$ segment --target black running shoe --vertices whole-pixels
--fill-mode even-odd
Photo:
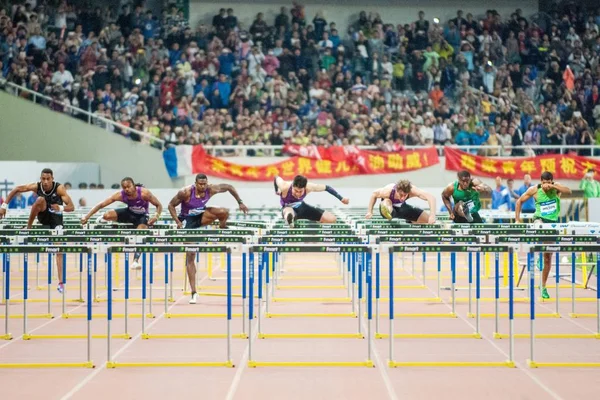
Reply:
[[[290,228],[294,228],[294,222],[292,213],[289,213],[287,216],[287,221]]]

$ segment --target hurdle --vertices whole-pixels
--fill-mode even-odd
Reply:
[[[92,313],[91,304],[92,294],[91,289],[92,277],[91,248],[84,246],[31,246],[0,245],[0,253],[7,255],[5,265],[6,269],[5,274],[5,334],[3,338],[8,340],[12,339],[12,335],[8,332],[10,289],[10,255],[15,254],[46,253],[50,254],[55,253],[74,253],[87,254],[87,334],[80,337],[87,339],[86,354],[86,362],[32,363],[4,363],[0,364],[0,368],[72,368],[77,367],[94,368],[94,364],[91,358],[91,342],[92,336],[91,329]],[[24,293],[23,312],[24,316],[23,321],[23,338],[25,341],[28,330],[27,323],[27,304],[28,294],[27,285],[25,285]],[[28,276],[28,259],[26,257],[23,272],[26,283]]]
[[[211,226],[199,229],[171,229],[165,230],[162,234],[167,237],[174,237],[166,242],[170,243],[185,243],[187,238],[194,237],[198,237],[201,243],[228,243],[226,237],[232,237],[229,243],[241,243],[252,240],[262,228],[263,224],[255,224],[247,223],[246,229],[233,229],[229,230],[219,229],[215,229]],[[222,278],[214,277],[212,267],[213,265],[212,254],[205,254],[205,263],[207,268],[208,278],[212,281],[224,279]],[[200,237],[213,237],[215,240],[210,241]],[[242,277],[233,277],[232,279],[238,280]],[[261,225],[257,229],[255,225]],[[174,239],[177,237],[182,239]]]
[[[233,336],[231,332],[232,307],[231,270],[231,247],[224,245],[171,245],[143,246],[109,246],[104,250],[109,254],[124,253],[129,254],[138,252],[154,254],[163,253],[166,257],[168,253],[184,253],[188,252],[205,253],[227,253],[227,305],[226,334],[150,334],[146,332],[145,317],[142,316],[142,339],[159,338],[169,339],[180,338],[190,339],[213,338],[226,338],[226,361],[188,362],[121,362],[113,361],[111,347],[111,335],[107,335],[107,368],[142,367],[234,367],[231,355],[231,340]],[[112,317],[112,281],[109,277],[107,326],[108,332],[110,332]],[[146,270],[143,266],[142,271],[143,278],[142,299],[144,308],[146,293]],[[165,268],[165,289],[168,283],[168,268]],[[109,262],[108,273],[112,276],[112,264]]]
[[[590,235],[568,236],[535,234],[524,236],[519,235],[515,236],[497,236],[491,235],[489,240],[498,243],[510,243],[533,244],[582,244],[586,243],[590,244],[597,243],[600,239],[598,236]],[[569,285],[560,285],[560,252],[555,252],[555,259],[556,268],[555,275],[555,313],[549,315],[541,313],[536,316],[543,317],[549,316],[554,317],[560,317],[559,304],[561,300],[559,288],[572,288],[572,294],[571,298],[572,306],[572,311],[571,315],[575,314],[575,304],[578,299],[575,296],[575,287],[583,288],[583,285],[576,285],[575,281],[575,264],[574,253],[572,253],[572,268],[571,273],[573,282]],[[519,274],[519,282],[526,268],[528,268],[528,264],[525,262]],[[535,273],[535,271],[528,271],[528,273]],[[517,286],[520,284],[517,281]]]
[[[191,230],[195,235],[173,235],[158,237],[147,237],[145,243],[149,244],[158,245],[164,244],[168,245],[183,244],[181,245],[201,244],[209,246],[212,245],[227,244],[236,245],[245,244],[252,240],[249,236],[216,235],[206,236],[198,236],[198,230]],[[247,299],[245,283],[246,283],[246,262],[245,255],[243,253],[241,277],[236,277],[242,281],[242,293],[237,295],[242,298],[242,314],[232,314],[232,317],[241,317],[242,321],[242,331],[241,335],[234,335],[234,337],[246,337],[245,332],[245,321],[246,299]],[[228,314],[202,313],[169,313],[165,301],[165,309],[164,314],[165,318],[226,318]],[[201,287],[197,287],[199,296],[213,295],[228,296],[228,293],[222,293],[202,292]],[[226,268],[226,272],[231,272],[231,279],[237,279],[233,275],[233,270],[230,266]],[[172,274],[173,267],[172,254],[171,256],[170,269]],[[173,281],[171,274],[170,286],[172,289]],[[187,283],[187,269],[184,278]],[[184,294],[191,294],[191,293],[184,290]],[[237,297],[232,292],[231,297]],[[203,253],[209,255],[212,253]],[[228,289],[226,284],[225,289]]]
[[[395,338],[481,338],[479,331],[480,323],[479,319],[480,297],[480,265],[477,263],[476,284],[476,332],[472,334],[394,334],[394,302],[393,289],[390,289],[389,314],[390,323],[389,328],[389,334],[384,336],[389,339],[389,367],[415,367],[419,366],[464,367],[515,367],[514,358],[514,348],[512,336],[513,332],[513,311],[511,306],[509,311],[510,331],[509,360],[502,362],[473,362],[455,361],[433,362],[407,361],[401,362],[395,361],[393,344]],[[513,248],[508,246],[480,244],[474,245],[401,245],[381,246],[382,252],[387,249],[390,264],[389,273],[390,283],[394,278],[394,253],[401,252],[451,252],[451,258],[455,263],[456,253],[479,253],[484,252],[513,253]],[[512,299],[513,291],[509,289],[509,295]],[[453,274],[456,268],[452,268]]]
[[[413,244],[426,243],[453,243],[457,242],[466,243],[478,243],[480,238],[476,236],[431,236],[427,235],[428,230],[420,230],[426,234],[405,236],[403,235],[374,237],[376,244],[405,244],[409,243]],[[386,289],[390,289],[390,296],[394,289],[407,289],[402,285],[395,285],[390,282],[389,285],[381,285],[379,253],[376,257],[376,268],[375,277],[376,281],[375,288],[375,316],[376,332],[374,337],[379,338],[385,337],[379,333],[379,319],[380,315],[379,311],[380,295],[380,288]],[[456,318],[457,316],[454,307],[450,313],[396,313],[393,317],[400,318]],[[437,253],[437,296],[434,300],[441,300],[440,294],[441,284],[441,253]],[[425,266],[425,260],[422,266],[422,288],[428,288],[425,284],[426,279]],[[414,233],[414,230],[409,230],[409,234]],[[395,297],[394,301],[401,300],[401,299]],[[453,291],[452,297],[455,296]],[[422,299],[428,301],[429,299]]]
[[[249,278],[250,298],[253,296],[255,273],[255,254],[260,253],[262,259],[259,263],[258,269],[259,293],[258,299],[262,299],[262,271],[265,265],[266,254],[273,253],[347,253],[351,254],[366,253],[366,264],[365,272],[367,276],[367,307],[368,311],[367,338],[367,359],[363,361],[311,361],[307,362],[287,361],[257,361],[254,357],[252,350],[252,324],[249,325],[248,366],[253,368],[260,367],[325,367],[329,366],[348,367],[374,367],[371,357],[371,331],[372,305],[371,288],[372,284],[371,273],[372,269],[371,265],[372,245],[351,245],[345,244],[320,246],[312,244],[296,244],[292,245],[280,244],[272,245],[250,245],[245,250],[249,255],[250,265]],[[363,337],[363,334],[311,334],[307,333],[297,334],[265,334],[261,332],[260,317],[261,311],[260,308],[257,312],[258,318],[258,338],[354,338]],[[254,305],[251,300],[249,310],[249,319],[252,320],[254,315]],[[362,278],[359,277],[359,299],[362,295]],[[359,301],[359,310],[358,315],[360,327],[361,314]],[[269,267],[265,272],[266,277],[269,273]],[[357,270],[359,275],[361,274],[360,266]]]
[[[530,368],[551,367],[571,367],[575,368],[590,367],[600,367],[600,362],[539,362],[535,361],[535,339],[539,337],[547,338],[547,334],[543,336],[535,334],[535,298],[533,294],[535,287],[535,274],[530,274],[530,291],[532,292],[530,296],[530,332],[528,336],[530,340],[530,356],[527,363]],[[600,256],[600,244],[588,244],[568,245],[560,244],[558,245],[533,245],[529,247],[528,258],[528,270],[533,268],[532,261],[534,253],[557,252],[593,252]],[[597,309],[596,322],[597,320],[596,333],[591,335],[579,336],[577,337],[592,337],[600,340],[600,291],[596,291],[596,298]],[[596,275],[596,283],[600,286],[600,275]],[[561,338],[568,338],[571,336],[563,335]],[[600,261],[596,262],[600,265]],[[573,263],[573,269],[575,268]]]

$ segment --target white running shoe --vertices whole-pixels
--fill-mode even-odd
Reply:
[[[134,261],[131,266],[131,269],[134,270],[141,270],[142,266],[141,265],[138,261]]]
[[[287,216],[287,221],[290,228],[294,228],[294,218],[291,212]]]
[[[189,301],[189,304],[196,304],[198,299],[198,295],[197,293],[193,293]]]

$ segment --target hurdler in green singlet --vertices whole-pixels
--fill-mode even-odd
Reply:
[[[515,210],[515,221],[522,224],[521,215],[521,211],[522,205],[528,201],[532,196],[535,200],[535,211],[533,219],[545,223],[553,223],[558,221],[561,213],[560,206],[560,194],[571,194],[571,189],[554,181],[552,173],[546,171],[541,174],[541,183],[537,186],[532,186],[517,200]],[[543,258],[543,268],[540,289],[543,300],[550,298],[546,285],[551,268],[551,259],[552,253],[545,252]]]
[[[557,222],[560,215],[560,198],[556,189],[552,189],[547,192],[542,189],[542,185],[538,183],[538,187],[535,198],[535,206],[536,210],[534,214],[534,219],[540,219],[544,222]]]
[[[454,190],[452,194],[452,197],[455,204],[460,201],[464,202],[470,214],[476,213],[480,210],[481,206],[480,197],[480,193],[474,189],[472,183],[466,191],[461,189],[458,180],[454,184]]]

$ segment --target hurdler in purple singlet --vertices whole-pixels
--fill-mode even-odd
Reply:
[[[149,202],[142,199],[142,188],[138,186],[136,189],[137,191],[137,197],[134,199],[129,199],[125,191],[123,190],[121,191],[122,201],[128,206],[128,210],[136,214],[148,214],[149,206]]]
[[[300,198],[298,198],[294,197],[292,193],[292,187],[290,187],[286,196],[285,197],[281,196],[280,197],[280,203],[282,207],[290,207],[294,208],[300,206],[300,205],[303,201],[303,200],[306,196],[306,189],[303,194]]]
[[[207,188],[205,191],[205,196],[200,198],[196,197],[196,189],[195,185],[191,185],[191,189],[190,200],[186,202],[182,202],[181,207],[181,217],[194,216],[199,215],[205,211],[206,205],[210,198],[210,190]]]
[[[396,191],[395,187],[394,187],[391,192],[389,198],[391,200],[393,208],[394,207],[401,207],[405,202],[405,200],[397,199],[396,196]]]

